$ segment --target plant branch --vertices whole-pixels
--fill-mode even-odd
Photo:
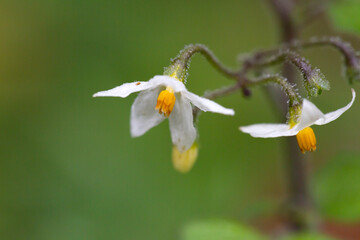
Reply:
[[[287,79],[279,75],[267,75],[269,76],[264,76],[257,79],[246,84],[247,87],[250,87],[262,85],[274,84],[279,86],[281,90],[285,92],[289,99],[289,107],[293,107],[294,106],[302,104],[302,100],[300,96],[290,83],[287,80]]]
[[[317,2],[315,3],[309,3],[305,10],[303,12],[303,18],[299,24],[298,23],[298,28],[301,30],[308,26],[311,23],[324,13],[326,9],[326,3],[324,2]]]
[[[251,56],[246,58],[242,60],[244,65],[248,65],[247,69],[251,69],[252,67],[257,65],[258,62],[265,61],[264,59],[288,50],[296,50],[304,48],[308,48],[325,46],[329,46],[333,47],[337,50],[343,55],[345,62],[347,66],[359,67],[359,59],[356,52],[350,43],[346,42],[341,39],[337,37],[323,37],[321,38],[314,38],[305,41],[293,40],[284,44],[277,48],[255,52]]]
[[[199,53],[205,57],[215,69],[217,69],[219,72],[227,77],[232,78],[239,80],[239,71],[234,70],[222,64],[214,54],[205,46],[201,44],[196,44],[194,45],[189,45],[184,48],[177,57],[172,60],[172,65],[170,65],[175,67],[173,68],[179,68],[183,70],[181,73],[183,75],[185,74],[189,67],[191,58],[194,54]]]
[[[308,226],[308,222],[300,213],[309,208],[310,200],[309,192],[307,188],[307,181],[306,166],[298,149],[296,141],[294,137],[290,137],[286,139],[285,159],[287,166],[286,170],[289,195],[288,201],[290,206],[287,210],[287,223],[290,229],[294,231],[301,231],[306,230]],[[298,30],[292,17],[293,7],[295,3],[291,0],[268,0],[274,11],[278,17],[282,34],[281,41],[287,44],[291,43],[297,38]],[[283,71],[284,75],[291,84],[295,82],[294,72],[289,64],[284,64]],[[286,107],[283,103],[284,101],[274,92],[272,95],[274,102],[283,113],[286,111]],[[283,7],[287,3],[289,7]]]
[[[309,62],[304,58],[298,55],[298,54],[287,49],[288,50],[281,51],[277,54],[270,57],[262,61],[258,61],[252,64],[254,68],[261,68],[269,66],[283,62],[287,62],[291,63],[298,68],[302,75],[303,76],[304,84],[309,96],[317,96],[321,94],[322,90],[329,90],[330,86],[329,82],[325,78],[325,76],[321,73],[319,69],[313,68]]]

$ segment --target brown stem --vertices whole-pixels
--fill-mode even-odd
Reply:
[[[291,0],[268,0],[269,3],[278,17],[279,24],[281,28],[282,39],[284,42],[288,42],[294,40],[297,34],[297,30],[294,22],[292,16],[293,8],[295,3]]]
[[[326,6],[325,2],[316,2],[314,3],[309,3],[305,9],[302,14],[303,15],[303,19],[302,20],[298,25],[298,29],[301,30],[310,25],[310,23],[311,23],[322,15],[326,10]]]
[[[301,155],[300,151],[299,151],[295,137],[288,137],[286,140],[286,157],[288,185],[290,207],[287,211],[287,218],[289,226],[293,231],[301,231],[307,229],[307,223],[306,214],[302,214],[306,212],[309,206],[309,195],[307,187],[307,178],[305,162]],[[281,29],[282,42],[288,44],[295,40],[298,34],[297,27],[292,19],[293,1],[287,0],[283,1],[279,0],[269,0],[269,2],[276,14],[278,18]],[[285,64],[283,70],[284,76],[289,80],[290,84],[295,82],[294,72],[290,64]],[[283,113],[287,111],[287,107],[283,100],[273,95],[276,103],[282,111]]]
[[[293,41],[283,43],[280,47],[275,48],[256,52],[252,55],[242,60],[244,65],[245,65],[247,70],[250,70],[255,67],[260,63],[266,60],[269,56],[278,54],[285,51],[292,50],[296,50],[304,48],[317,47],[326,46],[330,46],[334,48],[340,52],[344,58],[346,66],[351,66],[358,67],[359,63],[359,57],[353,47],[349,43],[344,41],[338,37],[323,37],[321,38],[314,38],[306,41],[302,41],[292,40]]]

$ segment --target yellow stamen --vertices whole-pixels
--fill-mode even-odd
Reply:
[[[307,127],[298,132],[298,133],[296,136],[298,143],[300,149],[302,153],[305,153],[305,151],[315,151],[316,149],[316,138],[314,132],[311,127]]]
[[[173,165],[175,169],[182,173],[186,173],[190,171],[196,160],[198,155],[198,146],[196,142],[189,149],[184,152],[180,152],[175,145],[174,147],[173,145],[172,157]]]
[[[174,94],[174,90],[170,87],[167,87],[165,90],[161,91],[158,97],[157,102],[155,109],[159,111],[160,114],[164,114],[165,117],[169,117],[174,107],[174,106],[176,99]]]

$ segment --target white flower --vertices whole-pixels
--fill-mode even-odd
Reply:
[[[194,94],[188,91],[183,83],[175,78],[163,75],[158,75],[146,82],[137,82],[127,83],[109,90],[99,92],[93,95],[95,97],[126,97],[132,93],[136,92],[140,92],[133,104],[131,110],[131,117],[130,121],[132,137],[137,137],[145,134],[148,130],[162,122],[164,119],[169,118],[169,122],[172,140],[173,144],[177,147],[180,152],[184,152],[190,148],[194,142],[196,137],[196,131],[193,122],[193,115],[191,103],[203,111],[207,111],[229,115],[234,115],[234,110],[225,108],[218,104],[210,100]]]
[[[312,130],[309,126],[314,125],[322,125],[326,124],[335,120],[351,107],[355,99],[356,94],[353,88],[352,91],[352,99],[349,104],[335,111],[324,114],[311,102],[305,99],[303,101],[300,118],[299,122],[295,125],[291,126],[287,124],[257,124],[245,126],[239,128],[242,132],[247,133],[254,137],[265,138],[271,138],[285,136],[292,136],[297,135],[297,139],[299,144],[300,149],[302,152],[307,151],[312,151],[316,149],[316,141],[315,136]]]

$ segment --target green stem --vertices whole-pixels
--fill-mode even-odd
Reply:
[[[172,73],[177,70],[179,79],[186,79],[186,74],[190,64],[191,57],[197,53],[202,54],[210,63],[210,64],[222,74],[229,78],[233,78],[239,81],[242,79],[237,70],[234,70],[222,64],[214,54],[205,46],[201,44],[197,44],[191,45],[185,47],[180,53],[177,57],[172,60],[172,63],[168,69],[166,69],[166,73]]]
[[[304,79],[307,80],[312,73],[313,70],[311,66],[305,58],[301,57],[296,53],[288,50],[284,50],[286,51],[281,51],[277,54],[276,55],[264,60],[255,62],[253,65],[253,68],[261,68],[270,66],[274,65],[287,61],[291,63],[299,69],[303,75]]]
[[[287,81],[287,79],[281,76],[277,75],[272,75],[268,76],[262,77],[254,81],[249,82],[245,85],[248,87],[263,85],[273,84],[277,85],[285,92],[289,99],[289,107],[293,107],[301,105],[302,101],[301,97],[299,95],[294,89],[292,85]]]
[[[322,90],[330,90],[330,85],[323,74],[317,68],[313,68],[309,62],[304,58],[298,55],[298,54],[287,49],[288,50],[281,51],[277,54],[271,57],[264,60],[255,62],[252,64],[253,68],[262,68],[284,62],[289,62],[295,66],[301,73],[304,84],[309,96],[317,96],[321,94]]]

